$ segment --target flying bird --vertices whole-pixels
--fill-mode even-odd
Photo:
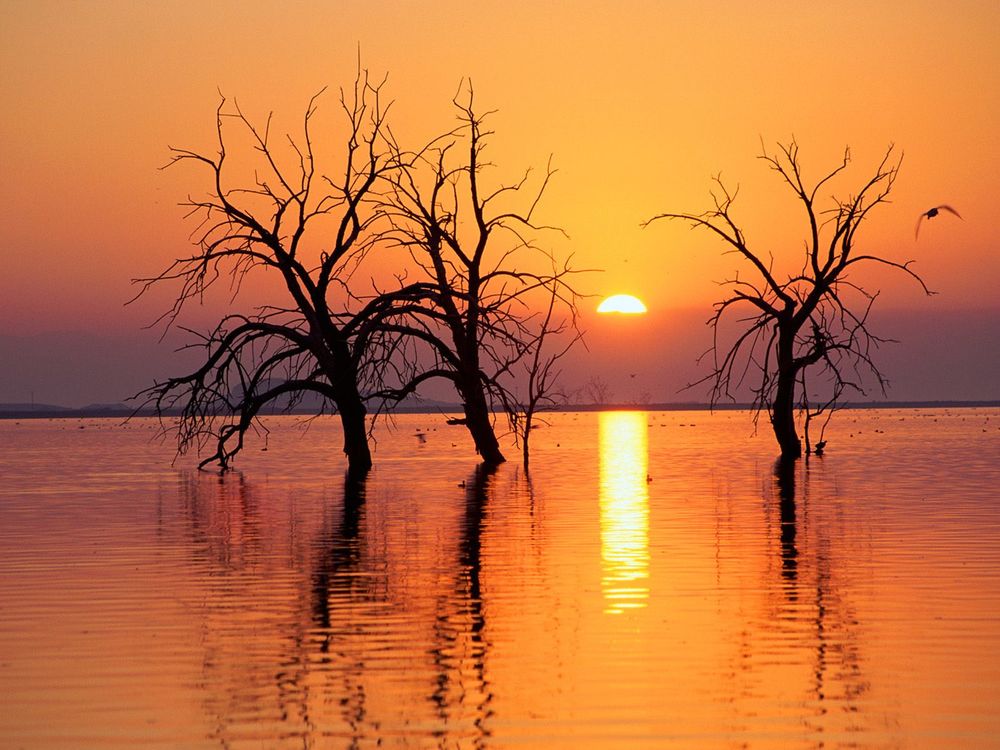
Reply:
[[[915,233],[915,238],[918,238],[921,224],[924,219],[931,219],[939,215],[940,211],[946,211],[954,215],[960,219],[962,218],[958,211],[948,205],[941,205],[932,208],[926,211],[919,216],[916,224]]]

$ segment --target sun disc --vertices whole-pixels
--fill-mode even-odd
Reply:
[[[598,313],[641,314],[648,312],[644,303],[636,297],[628,294],[616,294],[607,298],[601,302],[597,309]]]

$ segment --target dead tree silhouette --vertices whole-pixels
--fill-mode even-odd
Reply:
[[[562,324],[536,310],[554,298],[574,320],[576,294],[568,282],[576,271],[537,243],[537,235],[545,230],[562,231],[536,222],[533,217],[553,173],[551,162],[534,193],[516,205],[527,188],[530,172],[511,184],[489,185],[482,175],[491,165],[483,157],[491,131],[483,124],[490,113],[478,114],[474,107],[472,86],[467,87],[467,96],[453,100],[462,126],[430,144],[409,167],[386,177],[392,185],[383,208],[394,224],[386,236],[407,250],[416,268],[416,280],[404,285],[410,296],[389,330],[423,344],[433,364],[424,368],[393,396],[405,395],[427,379],[442,378],[453,384],[463,406],[463,418],[451,422],[465,424],[483,461],[495,465],[505,460],[494,427],[494,413],[505,411],[516,422],[517,400],[511,380],[520,363],[527,362],[549,334],[563,333]]]
[[[710,373],[692,385],[710,383],[712,405],[724,400],[734,401],[743,386],[752,393],[755,420],[766,409],[782,456],[796,459],[803,452],[795,424],[795,407],[801,406],[805,371],[816,371],[809,384],[826,392],[812,401],[830,408],[841,402],[846,392],[865,394],[866,380],[873,379],[884,394],[887,382],[874,360],[875,349],[888,340],[874,335],[869,326],[869,315],[879,292],[865,288],[852,274],[864,266],[880,265],[895,269],[914,279],[928,295],[933,293],[910,267],[914,261],[896,262],[876,252],[859,249],[860,231],[875,208],[886,202],[898,175],[900,162],[890,145],[873,173],[853,196],[834,200],[826,210],[817,206],[817,193],[848,167],[851,153],[846,149],[841,163],[812,185],[805,181],[799,159],[799,147],[793,140],[772,154],[763,149],[760,158],[790,187],[803,211],[807,234],[801,266],[784,277],[777,274],[768,255],[752,248],[732,214],[736,192],[732,192],[716,177],[717,192],[712,193],[715,207],[701,214],[665,213],[653,217],[645,225],[662,219],[679,220],[694,228],[707,229],[750,266],[749,278],[738,274],[724,282],[728,296],[715,304],[715,311],[708,322],[713,331]],[[727,327],[734,318],[735,334]]]
[[[284,150],[273,142],[270,115],[262,126],[254,125],[236,103],[222,99],[217,110],[217,154],[174,148],[170,166],[191,164],[207,170],[210,185],[207,196],[188,199],[189,214],[199,222],[193,236],[196,252],[178,259],[156,277],[138,279],[139,297],[153,286],[172,282],[180,285],[174,305],[161,319],[173,325],[184,307],[199,300],[222,279],[238,290],[250,272],[274,278],[283,294],[269,304],[225,315],[210,333],[198,334],[205,361],[194,372],[160,382],[136,396],[161,415],[178,408],[182,416],[176,428],[179,451],[213,445],[201,467],[216,461],[226,470],[265,407],[290,408],[310,393],[321,401],[321,409],[338,413],[343,429],[343,449],[352,470],[367,470],[371,465],[366,419],[366,393],[376,391],[396,344],[383,338],[370,309],[351,312],[349,286],[358,264],[371,249],[377,235],[370,230],[380,217],[368,206],[381,179],[401,167],[385,146],[387,106],[381,100],[381,84],[371,84],[366,71],[359,71],[352,90],[341,91],[341,105],[346,118],[345,165],[338,177],[323,176],[311,129],[319,94],[310,100],[298,141],[289,136]],[[232,154],[227,143],[242,137],[252,152]]]
[[[582,338],[583,334],[576,326],[575,318],[576,312],[573,306],[569,306],[569,316],[560,320],[554,318],[556,306],[559,301],[558,289],[552,289],[548,306],[532,343],[530,355],[522,359],[524,370],[523,396],[507,406],[516,433],[521,442],[523,466],[528,470],[530,458],[530,439],[539,413],[566,403],[569,397],[559,386],[561,373],[559,363]],[[552,347],[546,345],[554,339],[558,342]]]
[[[438,376],[452,381],[463,403],[465,423],[483,460],[496,464],[504,460],[493,426],[494,414],[506,408],[516,421],[513,371],[541,345],[553,319],[541,314],[547,292],[574,313],[575,294],[567,282],[574,270],[534,244],[528,234],[546,229],[531,218],[552,173],[550,167],[526,209],[511,208],[508,199],[518,195],[528,177],[513,185],[488,188],[481,181],[486,132],[471,102],[455,103],[464,124],[412,152],[399,146],[389,127],[381,86],[360,69],[352,90],[340,92],[346,121],[345,166],[336,178],[323,174],[312,130],[318,94],[305,112],[302,135],[282,146],[273,143],[270,117],[258,127],[234,104],[222,99],[217,111],[217,154],[174,148],[170,165],[193,164],[208,171],[208,196],[189,199],[186,205],[199,223],[192,238],[197,249],[156,276],[137,280],[140,296],[158,284],[179,284],[176,300],[160,320],[175,326],[183,308],[198,302],[221,278],[238,291],[248,274],[273,278],[279,296],[246,312],[227,313],[209,333],[197,334],[204,361],[194,372],[164,380],[138,394],[139,409],[151,407],[161,418],[180,411],[179,423],[161,421],[165,429],[176,429],[179,452],[211,446],[200,466],[218,462],[224,470],[243,447],[247,431],[263,428],[258,417],[266,410],[290,410],[310,397],[309,407],[338,414],[343,428],[343,449],[352,471],[366,471],[372,466],[367,415],[416,392],[421,384]],[[394,281],[381,286],[365,272],[368,257],[406,249]],[[241,137],[250,149],[231,154],[228,143]],[[466,145],[468,157],[451,165],[450,155]]]

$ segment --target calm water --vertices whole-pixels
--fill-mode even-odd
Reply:
[[[378,433],[377,468],[363,486],[345,486],[336,422],[317,419],[306,432],[293,418],[273,419],[266,451],[256,442],[227,476],[194,471],[188,457],[171,466],[172,447],[151,441],[152,423],[87,420],[0,422],[0,746],[7,748],[688,747],[733,748],[1000,747],[1000,409],[842,412],[834,422],[828,455],[776,477],[768,436],[752,437],[746,415],[693,412],[561,414],[535,433],[531,477],[512,462],[491,475],[478,470],[465,433],[436,416],[408,416]]]

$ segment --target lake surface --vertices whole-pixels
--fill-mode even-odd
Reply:
[[[828,454],[775,474],[773,442],[741,413],[667,412],[565,413],[534,433],[530,475],[513,460],[491,474],[478,468],[466,432],[433,415],[407,415],[377,432],[376,468],[364,484],[346,484],[336,421],[275,418],[226,476],[194,470],[193,456],[173,460],[173,446],[153,441],[152,421],[74,420],[0,421],[0,741],[3,748],[646,748],[923,748],[1000,746],[1000,417],[998,409],[841,411],[830,426]]]

